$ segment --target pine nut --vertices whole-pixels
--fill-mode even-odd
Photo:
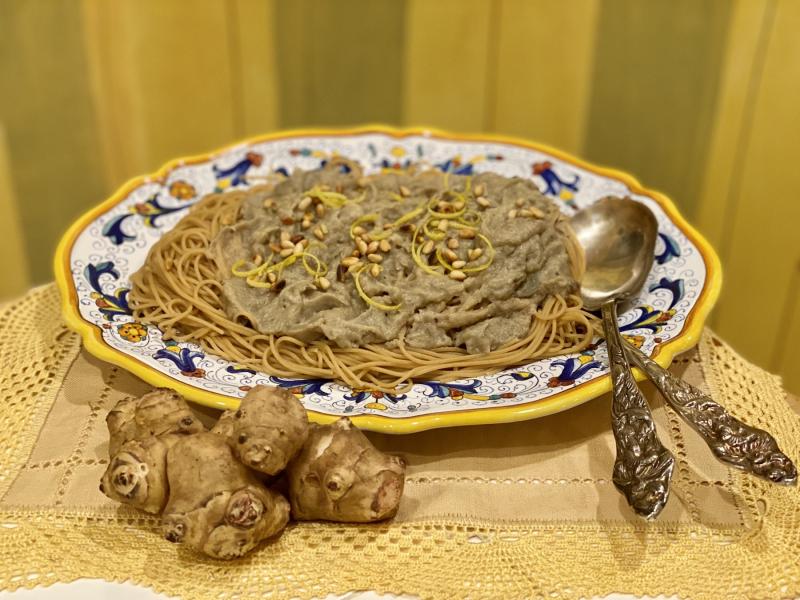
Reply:
[[[403,185],[399,186],[400,195],[404,197],[408,197],[411,196],[411,192],[409,188]]]
[[[459,243],[457,239],[455,238],[449,238],[447,242],[447,247],[450,249],[454,250],[458,248],[459,247]]]
[[[466,278],[466,274],[463,272],[459,270],[450,271],[449,276],[452,279],[459,281],[464,281]]]
[[[434,248],[434,244],[433,240],[428,240],[424,245],[422,248],[422,253],[427,255],[431,253],[432,252]]]
[[[316,238],[320,240],[323,240],[325,236],[320,227],[319,226],[314,228],[313,233]]]
[[[318,281],[318,285],[323,291],[329,289],[331,285],[330,281],[326,278],[327,277],[321,276]]]
[[[297,207],[300,211],[304,211],[311,205],[312,199],[312,198],[307,196],[303,198],[302,198]]]
[[[456,269],[460,269],[466,266],[466,262],[462,260],[457,260],[452,263],[453,268]]]
[[[349,267],[359,263],[360,262],[358,258],[354,257],[350,256],[352,257],[346,257],[341,260],[341,264],[346,267]]]
[[[483,208],[487,208],[491,205],[490,201],[486,198],[482,196],[480,196],[476,198],[476,203]]]
[[[477,197],[483,196],[485,192],[485,187],[482,183],[477,185],[476,185],[473,190],[474,195]]]
[[[391,247],[391,246],[390,242],[386,239],[382,239],[379,245],[380,250],[385,253],[390,251]]]
[[[367,258],[370,262],[374,263],[378,263],[382,262],[383,258],[383,256],[378,254],[368,254]]]

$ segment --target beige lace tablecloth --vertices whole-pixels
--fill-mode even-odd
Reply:
[[[190,598],[307,598],[364,589],[433,598],[589,597],[617,592],[701,598],[771,598],[800,596],[800,497],[796,488],[775,487],[726,468],[714,460],[700,440],[646,386],[662,435],[677,457],[671,500],[657,523],[646,523],[634,517],[609,479],[615,447],[609,429],[609,397],[603,397],[567,412],[530,422],[432,431],[406,436],[370,435],[380,448],[405,455],[410,465],[401,511],[393,522],[368,526],[312,523],[291,526],[279,539],[239,561],[227,563],[201,557],[160,539],[157,518],[115,505],[98,492],[98,480],[107,462],[105,414],[123,395],[144,393],[148,386],[122,369],[105,364],[81,350],[79,338],[62,324],[56,288],[47,285],[0,310],[0,589],[8,590],[84,578],[139,582],[165,594]],[[800,459],[800,424],[776,378],[747,363],[713,335],[706,332],[697,349],[678,358],[672,368],[694,384],[706,388],[738,416],[772,431],[790,457]]]

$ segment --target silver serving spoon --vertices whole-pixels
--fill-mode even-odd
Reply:
[[[664,507],[668,499],[670,479],[674,468],[674,457],[659,441],[651,412],[632,375],[617,324],[616,301],[630,299],[640,290],[652,266],[657,230],[656,218],[645,206],[630,199],[604,198],[573,216],[571,223],[576,236],[585,252],[586,269],[580,289],[584,304],[590,310],[601,309],[613,385],[612,402],[612,428],[616,443],[616,458],[613,471],[613,481],[636,513],[648,519],[656,517]]]

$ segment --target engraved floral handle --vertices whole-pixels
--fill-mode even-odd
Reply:
[[[776,441],[768,432],[748,425],[734,417],[706,394],[663,368],[638,349],[625,342],[625,352],[631,362],[644,371],[657,387],[673,409],[700,434],[715,456],[724,463],[778,484],[793,485],[797,484],[797,469],[790,459],[780,450]]]
[[[636,513],[648,519],[656,517],[664,507],[668,499],[670,481],[674,465],[674,456],[660,443],[652,415],[645,399],[636,384],[625,355],[622,338],[617,327],[616,307],[614,301],[602,305],[602,314],[613,386],[612,403],[612,429],[615,437],[617,454],[613,474],[613,482],[624,495]]]

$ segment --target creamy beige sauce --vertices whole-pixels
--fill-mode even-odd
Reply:
[[[467,209],[481,218],[476,230],[491,241],[495,253],[491,265],[481,272],[467,273],[465,281],[427,273],[413,261],[410,250],[413,233],[408,227],[395,228],[387,239],[391,250],[381,253],[381,273],[376,278],[369,273],[372,263],[363,259],[367,270],[359,276],[365,294],[380,304],[400,307],[396,310],[382,310],[369,305],[358,293],[351,273],[337,278],[337,265],[356,248],[350,233],[352,222],[364,214],[377,213],[378,220],[363,227],[377,231],[442,194],[446,182],[442,172],[430,171],[417,174],[390,173],[369,177],[370,181],[332,169],[297,172],[268,191],[252,191],[243,202],[238,221],[222,231],[212,246],[224,276],[225,310],[231,319],[245,320],[261,333],[292,336],[305,342],[326,341],[343,348],[380,344],[394,347],[402,336],[407,346],[423,348],[462,347],[470,353],[484,353],[527,335],[534,308],[550,295],[576,293],[578,286],[572,273],[563,235],[555,228],[559,210],[531,181],[485,173],[470,177],[449,175],[447,185],[467,199]],[[283,282],[269,290],[249,286],[245,278],[231,275],[233,266],[245,259],[251,269],[253,257],[268,258],[280,242],[281,230],[310,240],[307,250],[329,266],[325,291],[299,260],[282,271],[280,278]],[[308,190],[323,184],[351,199],[364,198],[336,209],[327,207],[323,217],[315,216],[310,226],[302,228],[303,212],[299,207]],[[491,251],[478,239],[463,239],[452,227],[445,234],[458,240],[457,259],[467,261],[470,249],[482,247],[484,256],[467,264],[467,268],[483,263]],[[491,205],[486,209],[478,205],[474,193],[466,193],[467,185],[473,192],[477,188]],[[311,232],[324,224],[328,233],[321,242]],[[535,216],[509,216],[509,212],[533,209]],[[423,215],[414,222],[421,226]]]

